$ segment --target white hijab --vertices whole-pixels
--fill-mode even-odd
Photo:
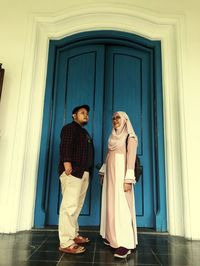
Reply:
[[[119,111],[117,112],[115,112],[114,115],[118,114],[121,118],[121,126],[116,129],[113,128],[110,136],[108,142],[108,149],[110,150],[114,150],[122,146],[123,146],[126,141],[128,135],[137,139],[137,137],[128,116],[125,112]]]

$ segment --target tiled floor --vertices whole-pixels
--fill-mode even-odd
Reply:
[[[200,241],[189,241],[183,238],[177,237],[173,237],[166,235],[151,234],[147,232],[138,232],[139,243],[136,252],[131,254],[127,259],[118,259],[113,257],[113,250],[103,244],[98,232],[84,232],[81,234],[89,236],[92,241],[86,245],[87,250],[84,254],[74,255],[64,254],[58,251],[59,242],[58,239],[57,231],[27,231],[14,234],[0,234],[0,265],[29,266],[53,266],[57,265],[61,266],[66,265],[66,266],[107,265],[114,266],[121,265],[146,265],[150,266],[157,265],[183,266],[185,265],[200,266]]]

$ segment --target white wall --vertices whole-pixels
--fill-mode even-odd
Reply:
[[[121,29],[155,38],[159,36],[163,37],[164,109],[165,115],[167,188],[168,204],[168,224],[169,232],[174,235],[181,235],[194,239],[200,239],[198,204],[200,200],[198,170],[200,143],[200,127],[198,122],[200,113],[199,103],[200,97],[200,76],[199,72],[200,52],[200,19],[199,15],[200,5],[197,0],[187,0],[167,1],[149,0],[103,1],[98,0],[92,1],[86,1],[76,0],[71,5],[69,0],[18,1],[10,0],[1,3],[0,16],[1,20],[0,27],[1,36],[0,45],[0,61],[6,70],[0,108],[0,211],[1,215],[0,224],[0,232],[14,232],[31,228],[33,222],[35,195],[43,103],[46,69],[48,41],[47,36],[56,38],[74,33],[83,29],[100,29],[102,24],[105,28],[113,28],[117,25]],[[115,21],[116,14],[123,12],[124,20],[120,23]],[[84,12],[88,15],[77,20],[77,13],[83,14]],[[96,19],[92,16],[96,11]],[[106,14],[98,13],[100,10]],[[137,30],[135,24],[139,25]],[[99,21],[104,19],[104,23]]]

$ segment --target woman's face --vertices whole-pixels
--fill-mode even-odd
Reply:
[[[116,129],[119,127],[120,127],[121,123],[121,118],[119,114],[117,113],[115,113],[112,118],[113,127]]]

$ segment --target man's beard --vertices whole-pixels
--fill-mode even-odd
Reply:
[[[82,125],[84,126],[88,124],[88,120],[87,122],[83,122]]]

